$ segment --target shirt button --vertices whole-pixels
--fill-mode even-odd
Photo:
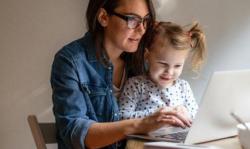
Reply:
[[[109,90],[111,94],[113,92],[111,88],[110,90]]]
[[[117,117],[118,114],[117,113],[113,114]]]
[[[109,66],[108,69],[111,70],[113,68]]]

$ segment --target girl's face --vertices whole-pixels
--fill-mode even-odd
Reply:
[[[162,39],[159,39],[153,44],[157,46],[152,46],[150,50],[146,56],[147,61],[148,59],[149,69],[149,76],[151,80],[162,88],[166,88],[171,86],[173,85],[175,80],[178,79],[182,72],[184,64],[189,52],[189,50],[178,50],[168,46],[158,46],[162,44],[157,42]]]
[[[108,16],[108,22],[106,26],[104,28],[104,46],[108,49],[117,49],[121,51],[119,52],[135,52],[137,49],[140,41],[146,29],[144,28],[143,23],[140,23],[136,28],[132,29],[128,27],[128,22],[123,19],[122,20],[121,15],[127,17],[125,16],[135,17],[136,19],[140,19],[146,17],[146,19],[149,12],[149,11],[145,0],[120,0],[119,5],[114,11],[115,14],[112,14]],[[117,14],[120,15],[121,16],[117,16]]]

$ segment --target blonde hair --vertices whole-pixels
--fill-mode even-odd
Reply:
[[[155,42],[157,36],[164,40],[164,45],[166,44],[165,43],[169,46],[173,47],[174,49],[181,50],[190,50],[192,55],[191,60],[192,58],[192,69],[193,71],[198,72],[201,68],[201,67],[204,62],[206,51],[205,35],[199,24],[200,23],[195,22],[190,25],[185,26],[183,27],[174,23],[170,22],[158,22],[160,23],[155,23],[151,39],[151,43],[150,41],[147,46],[150,51]]]

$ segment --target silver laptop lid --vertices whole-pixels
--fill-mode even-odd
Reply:
[[[250,121],[250,70],[239,70],[237,71],[231,71],[215,72],[209,82],[201,103],[198,112],[191,128],[185,141],[186,144],[190,144],[208,141],[226,137],[233,136],[237,134],[236,123],[234,119],[230,116],[230,112],[234,111],[238,115],[245,121]]]

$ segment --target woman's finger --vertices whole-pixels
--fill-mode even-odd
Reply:
[[[191,127],[191,125],[190,121],[188,117],[181,114],[175,111],[163,111],[162,113],[166,115],[170,115],[176,117],[174,119],[178,125],[183,126],[182,124],[184,123],[184,127],[185,126]]]
[[[171,121],[171,124],[175,126],[180,126],[178,127],[186,128],[186,125],[183,123],[185,122],[183,122],[177,117],[173,115],[166,115],[163,119],[163,120],[167,120]]]
[[[176,113],[176,115],[174,115],[186,125],[186,126],[191,127],[191,123],[190,122],[189,117],[186,116],[182,114]]]

